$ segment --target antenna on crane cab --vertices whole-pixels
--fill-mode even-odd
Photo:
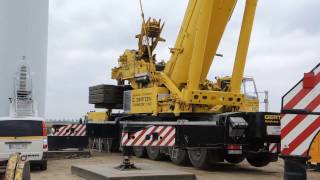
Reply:
[[[139,0],[140,7],[141,13],[141,14],[143,21],[145,21],[143,8],[142,4],[142,0]]]

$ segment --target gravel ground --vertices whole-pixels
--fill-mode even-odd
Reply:
[[[272,163],[265,167],[261,168],[256,168],[252,167],[246,162],[237,165],[233,165],[225,163],[217,164],[213,166],[208,170],[198,170],[192,167],[183,167],[177,166],[168,161],[160,161],[162,162],[147,160],[149,159],[138,159],[134,158],[134,162],[138,165],[140,163],[148,163],[162,167],[194,173],[199,180],[219,179],[220,180],[244,180],[253,179],[268,180],[283,179],[283,161],[279,160],[278,162]],[[48,167],[47,171],[41,171],[33,170],[31,176],[32,180],[55,180],[59,179],[68,180],[82,180],[82,178],[72,175],[70,170],[72,165],[77,164],[87,165],[92,164],[117,164],[121,162],[121,156],[118,154],[94,153],[92,157],[88,158],[70,159],[64,159],[48,160]],[[320,172],[312,171],[308,171],[308,180],[320,180]]]

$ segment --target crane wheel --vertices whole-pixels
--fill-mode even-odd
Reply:
[[[147,152],[146,154],[146,148],[144,147],[133,147],[133,152],[135,156],[141,158],[146,157]]]
[[[251,165],[255,167],[262,167],[268,165],[272,160],[272,155],[268,153],[247,153],[247,157],[246,158],[250,165]]]
[[[157,160],[158,161],[163,159],[164,158],[164,154],[162,152],[161,154],[160,147],[153,147],[151,146],[146,148],[148,157],[153,160]]]
[[[225,156],[225,160],[230,163],[235,164],[241,163],[245,158],[245,156],[241,154],[242,155],[234,154],[228,154],[226,155]]]
[[[210,155],[210,151],[206,149],[191,149],[193,150],[188,150],[188,153],[191,164],[195,167],[201,169],[205,169],[209,168],[211,163],[210,161],[211,157]]]
[[[170,154],[170,158],[173,163],[177,165],[184,166],[188,165],[189,163],[190,165],[190,162],[187,150],[177,148],[177,149],[172,148],[172,150],[171,148],[169,152]]]

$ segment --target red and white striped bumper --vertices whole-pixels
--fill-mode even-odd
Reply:
[[[71,124],[73,125],[68,125],[60,127],[57,131],[52,134],[52,136],[86,136],[86,125],[82,124]]]
[[[174,146],[175,144],[175,140],[176,132],[174,127],[172,126],[149,126],[139,131],[132,133],[122,133],[122,137],[121,144],[123,146]]]

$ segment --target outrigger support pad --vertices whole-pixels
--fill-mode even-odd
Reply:
[[[284,159],[284,180],[307,180],[306,170],[307,168],[306,162],[311,158],[307,156],[298,156],[284,155],[280,155],[281,158]]]
[[[121,164],[117,167],[115,168],[122,171],[129,170],[137,169],[134,164],[134,163],[131,162],[132,152],[132,147],[124,146],[123,147],[123,160]]]

